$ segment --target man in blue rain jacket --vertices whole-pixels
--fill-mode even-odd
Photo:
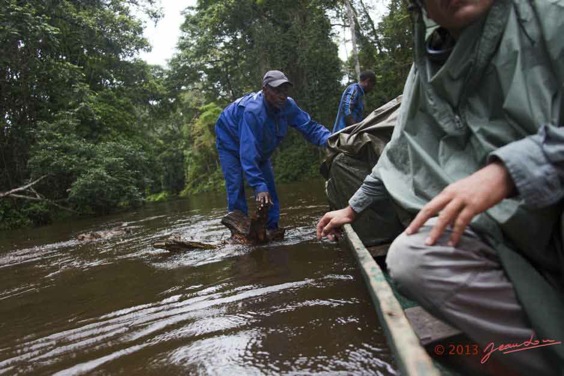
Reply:
[[[287,95],[292,84],[282,72],[274,70],[266,73],[263,79],[262,91],[248,94],[236,100],[224,109],[216,123],[216,144],[226,185],[229,212],[239,210],[247,215],[247,206],[244,189],[244,177],[254,190],[256,201],[262,204],[271,204],[266,229],[273,230],[278,228],[280,210],[270,158],[274,151],[285,137],[290,126],[296,129],[312,144],[325,147],[330,133],[324,126],[312,120],[308,113],[299,108],[293,99]]]
[[[370,92],[374,88],[376,79],[375,73],[371,71],[365,71],[360,74],[360,81],[357,83],[353,83],[346,88],[342,95],[338,111],[333,130],[333,134],[346,127],[360,122],[363,118],[364,104],[363,99],[364,95]]]

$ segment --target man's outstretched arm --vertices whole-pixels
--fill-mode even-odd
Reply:
[[[326,213],[320,220],[317,225],[316,230],[317,235],[317,239],[320,240],[324,237],[326,237],[330,240],[334,241],[337,240],[340,234],[341,227],[345,224],[352,223],[356,218],[357,214],[349,205],[346,208]]]
[[[319,221],[316,228],[317,232],[317,238],[327,237],[331,240],[338,240],[342,225],[354,222],[358,215],[376,201],[384,197],[388,198],[388,194],[381,180],[375,176],[374,169],[373,172],[367,176],[361,186],[349,200],[349,204],[346,208],[326,213]]]

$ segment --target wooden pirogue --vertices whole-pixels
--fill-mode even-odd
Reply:
[[[373,258],[350,225],[344,225],[344,231],[346,240],[361,269],[362,274],[367,286],[378,315],[381,324],[385,331],[390,346],[402,375],[409,376],[415,375],[436,376],[442,375],[420,343],[419,339],[412,328],[400,304],[396,298],[382,270]]]
[[[344,225],[345,239],[359,266],[383,329],[401,374],[405,376],[432,376],[436,375],[451,376],[485,376],[509,375],[504,365],[493,359],[482,365],[483,350],[459,330],[436,318],[422,308],[399,293],[384,269],[378,263],[375,258],[383,259],[388,246],[366,247],[350,225]],[[477,350],[468,353],[467,348]]]

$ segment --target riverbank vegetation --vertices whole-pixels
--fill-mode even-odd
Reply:
[[[341,62],[335,40],[336,28],[349,21],[343,1],[247,0],[199,1],[197,6],[187,10],[177,53],[166,67],[150,66],[138,57],[139,51],[148,48],[141,21],[133,15],[144,12],[155,22],[159,17],[158,4],[153,0],[0,0],[0,112],[0,229],[45,224],[64,216],[103,214],[140,205],[146,201],[222,188],[223,182],[215,149],[213,127],[222,107],[247,92],[259,90],[262,75],[269,69],[281,69],[296,83],[291,96],[314,118],[331,129],[344,83],[343,76],[355,81],[354,62]],[[401,93],[411,62],[410,21],[405,5],[399,0],[390,0],[389,13],[376,24],[362,0],[351,1],[354,8],[360,67],[376,71],[378,79],[375,91],[367,97],[367,109],[373,109]],[[273,158],[278,181],[291,181],[316,175],[323,153],[292,132]]]

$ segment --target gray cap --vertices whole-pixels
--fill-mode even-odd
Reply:
[[[263,81],[263,86],[267,85],[273,87],[277,87],[285,83],[287,83],[291,85],[293,85],[286,76],[283,72],[276,70],[272,70],[267,72],[264,76]]]

